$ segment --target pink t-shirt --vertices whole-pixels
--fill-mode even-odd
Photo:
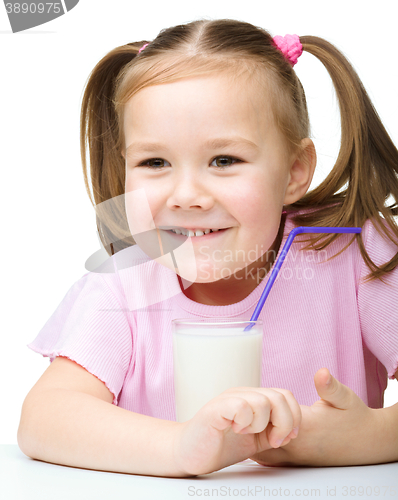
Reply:
[[[328,262],[324,261],[338,252],[354,237],[351,233],[341,236],[322,252],[298,252],[301,236],[295,238],[259,317],[264,324],[263,364],[262,387],[290,389],[299,403],[310,406],[319,399],[312,379],[319,368],[327,367],[336,378],[349,387],[371,408],[383,407],[383,394],[387,384],[387,377],[392,378],[398,367],[398,267],[385,278],[386,285],[378,280],[364,284],[359,280],[370,272],[361,256],[356,241],[337,257]],[[243,301],[225,306],[209,306],[192,301],[183,294],[175,273],[151,259],[136,245],[121,251],[109,258],[101,273],[89,272],[73,285],[33,342],[27,347],[53,360],[57,356],[65,356],[76,362],[105,383],[114,396],[113,404],[135,412],[167,420],[175,420],[171,319],[180,318],[229,317],[249,320],[270,274]],[[374,262],[380,265],[391,259],[398,252],[398,246],[381,236],[371,222],[367,221],[362,231],[366,249]],[[289,216],[286,221],[283,239],[278,256],[293,226]]]

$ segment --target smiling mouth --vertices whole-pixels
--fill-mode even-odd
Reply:
[[[199,237],[203,238],[207,238],[211,236],[215,237],[214,236],[219,233],[223,233],[230,228],[216,229],[197,230],[193,231],[194,230],[176,229],[171,229],[161,228],[164,230],[177,236],[186,237],[196,238]]]

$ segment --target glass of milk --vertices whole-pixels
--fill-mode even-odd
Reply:
[[[209,401],[227,389],[235,387],[261,387],[263,324],[262,320],[251,321],[232,318],[205,318],[203,319],[176,319],[172,321],[175,396],[177,422],[183,422],[190,419]],[[247,332],[243,331],[247,325],[253,325]]]

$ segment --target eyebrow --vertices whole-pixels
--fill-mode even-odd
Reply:
[[[238,146],[249,147],[258,151],[259,147],[255,143],[247,139],[240,137],[235,137],[231,138],[218,138],[207,141],[202,146],[208,149],[218,149],[231,146]],[[167,145],[162,143],[148,142],[132,142],[125,151],[127,155],[140,152],[155,152],[159,150],[167,150]]]

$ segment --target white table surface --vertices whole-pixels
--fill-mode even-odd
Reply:
[[[162,478],[119,473],[105,472],[69,467],[33,460],[22,453],[17,445],[0,445],[0,500],[125,500],[169,500],[208,498],[295,498],[340,499],[354,498],[381,499],[398,499],[398,463],[364,466],[316,468],[299,468],[263,467],[252,461],[248,460],[213,473],[192,478]]]

